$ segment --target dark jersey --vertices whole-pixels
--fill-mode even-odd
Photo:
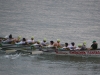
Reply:
[[[91,45],[92,49],[97,49],[97,44],[93,44]]]

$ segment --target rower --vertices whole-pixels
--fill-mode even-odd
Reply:
[[[82,50],[82,44],[79,44],[77,48],[74,50]]]
[[[30,44],[34,44],[34,37],[32,35],[31,40],[27,40],[27,43]]]
[[[75,50],[76,48],[75,43],[73,41],[70,46],[68,46],[70,50]]]
[[[3,43],[9,43],[13,42],[14,38],[13,40],[12,34],[10,34],[9,37],[5,37],[8,38],[4,41],[1,42]]]
[[[26,38],[24,38],[19,42],[14,44],[21,45],[26,45],[27,43]]]
[[[49,44],[46,42],[46,38],[45,37],[41,43],[40,42],[41,46],[47,46]]]
[[[81,50],[87,50],[86,46],[86,42],[84,40]]]
[[[35,47],[33,48],[38,48],[40,51],[42,47],[40,41],[39,40],[37,41],[33,44],[31,46]]]
[[[68,46],[68,42],[67,44],[66,42],[63,48],[63,49],[70,50]]]
[[[61,48],[60,39],[57,39],[57,42],[54,43],[54,47],[59,48]]]
[[[18,37],[14,39],[14,43],[17,43],[21,41],[21,36],[18,36]]]
[[[93,43],[91,46],[91,50],[96,50],[98,47],[98,45],[96,41],[95,40],[91,43]]]
[[[54,47],[54,41],[50,41],[50,44],[46,47]]]

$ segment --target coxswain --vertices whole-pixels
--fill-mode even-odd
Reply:
[[[91,46],[91,50],[96,50],[98,47],[98,45],[96,41],[95,40],[91,43],[93,43]]]

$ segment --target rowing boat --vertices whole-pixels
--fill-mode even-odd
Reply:
[[[2,44],[1,49],[6,49],[6,53],[13,53],[14,52],[21,53],[19,52],[24,53],[37,54],[51,54],[62,55],[75,56],[89,56],[96,57],[100,57],[100,49],[94,50],[70,50],[62,49],[58,49],[47,47],[40,47],[36,45],[37,46],[32,45],[34,46],[24,45],[18,45],[6,44]]]
[[[76,56],[87,56],[96,57],[100,57],[100,49],[96,49],[98,50],[57,50],[55,51],[57,55],[63,55]]]
[[[74,56],[82,56],[95,57],[100,57],[100,49],[96,50],[72,50],[58,49],[48,48],[44,48],[40,51],[39,49],[33,50],[6,50],[6,53],[20,53],[27,54],[25,53],[32,54],[50,54],[61,55]]]

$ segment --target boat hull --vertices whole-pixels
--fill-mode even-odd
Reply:
[[[48,47],[43,47],[43,48],[40,48],[37,46],[36,47],[34,46],[34,48],[33,49],[31,49],[31,46],[28,45],[19,45],[17,46],[17,45],[11,45],[11,44],[3,44],[3,46],[2,47],[0,47],[2,49],[4,50],[5,49],[8,54],[10,52],[11,53],[11,52],[16,52],[17,51],[17,52],[30,53],[31,54],[31,53],[34,54],[34,53],[31,52],[35,50],[40,52],[40,54],[56,54],[56,55],[69,55],[69,56],[91,56],[91,57],[100,57],[100,49],[97,50],[64,50],[64,49],[58,49],[56,50],[55,48],[48,48]],[[42,52],[40,52],[41,50]],[[11,50],[10,49],[11,49]],[[13,49],[13,50],[12,50]],[[43,52],[43,53],[42,52]]]
[[[92,57],[96,56],[94,57],[100,57],[100,50],[81,50],[83,51],[76,50],[78,51],[74,50],[68,51],[69,50],[64,50],[62,51],[56,50],[56,54],[59,55],[63,55],[76,56],[94,56]]]

